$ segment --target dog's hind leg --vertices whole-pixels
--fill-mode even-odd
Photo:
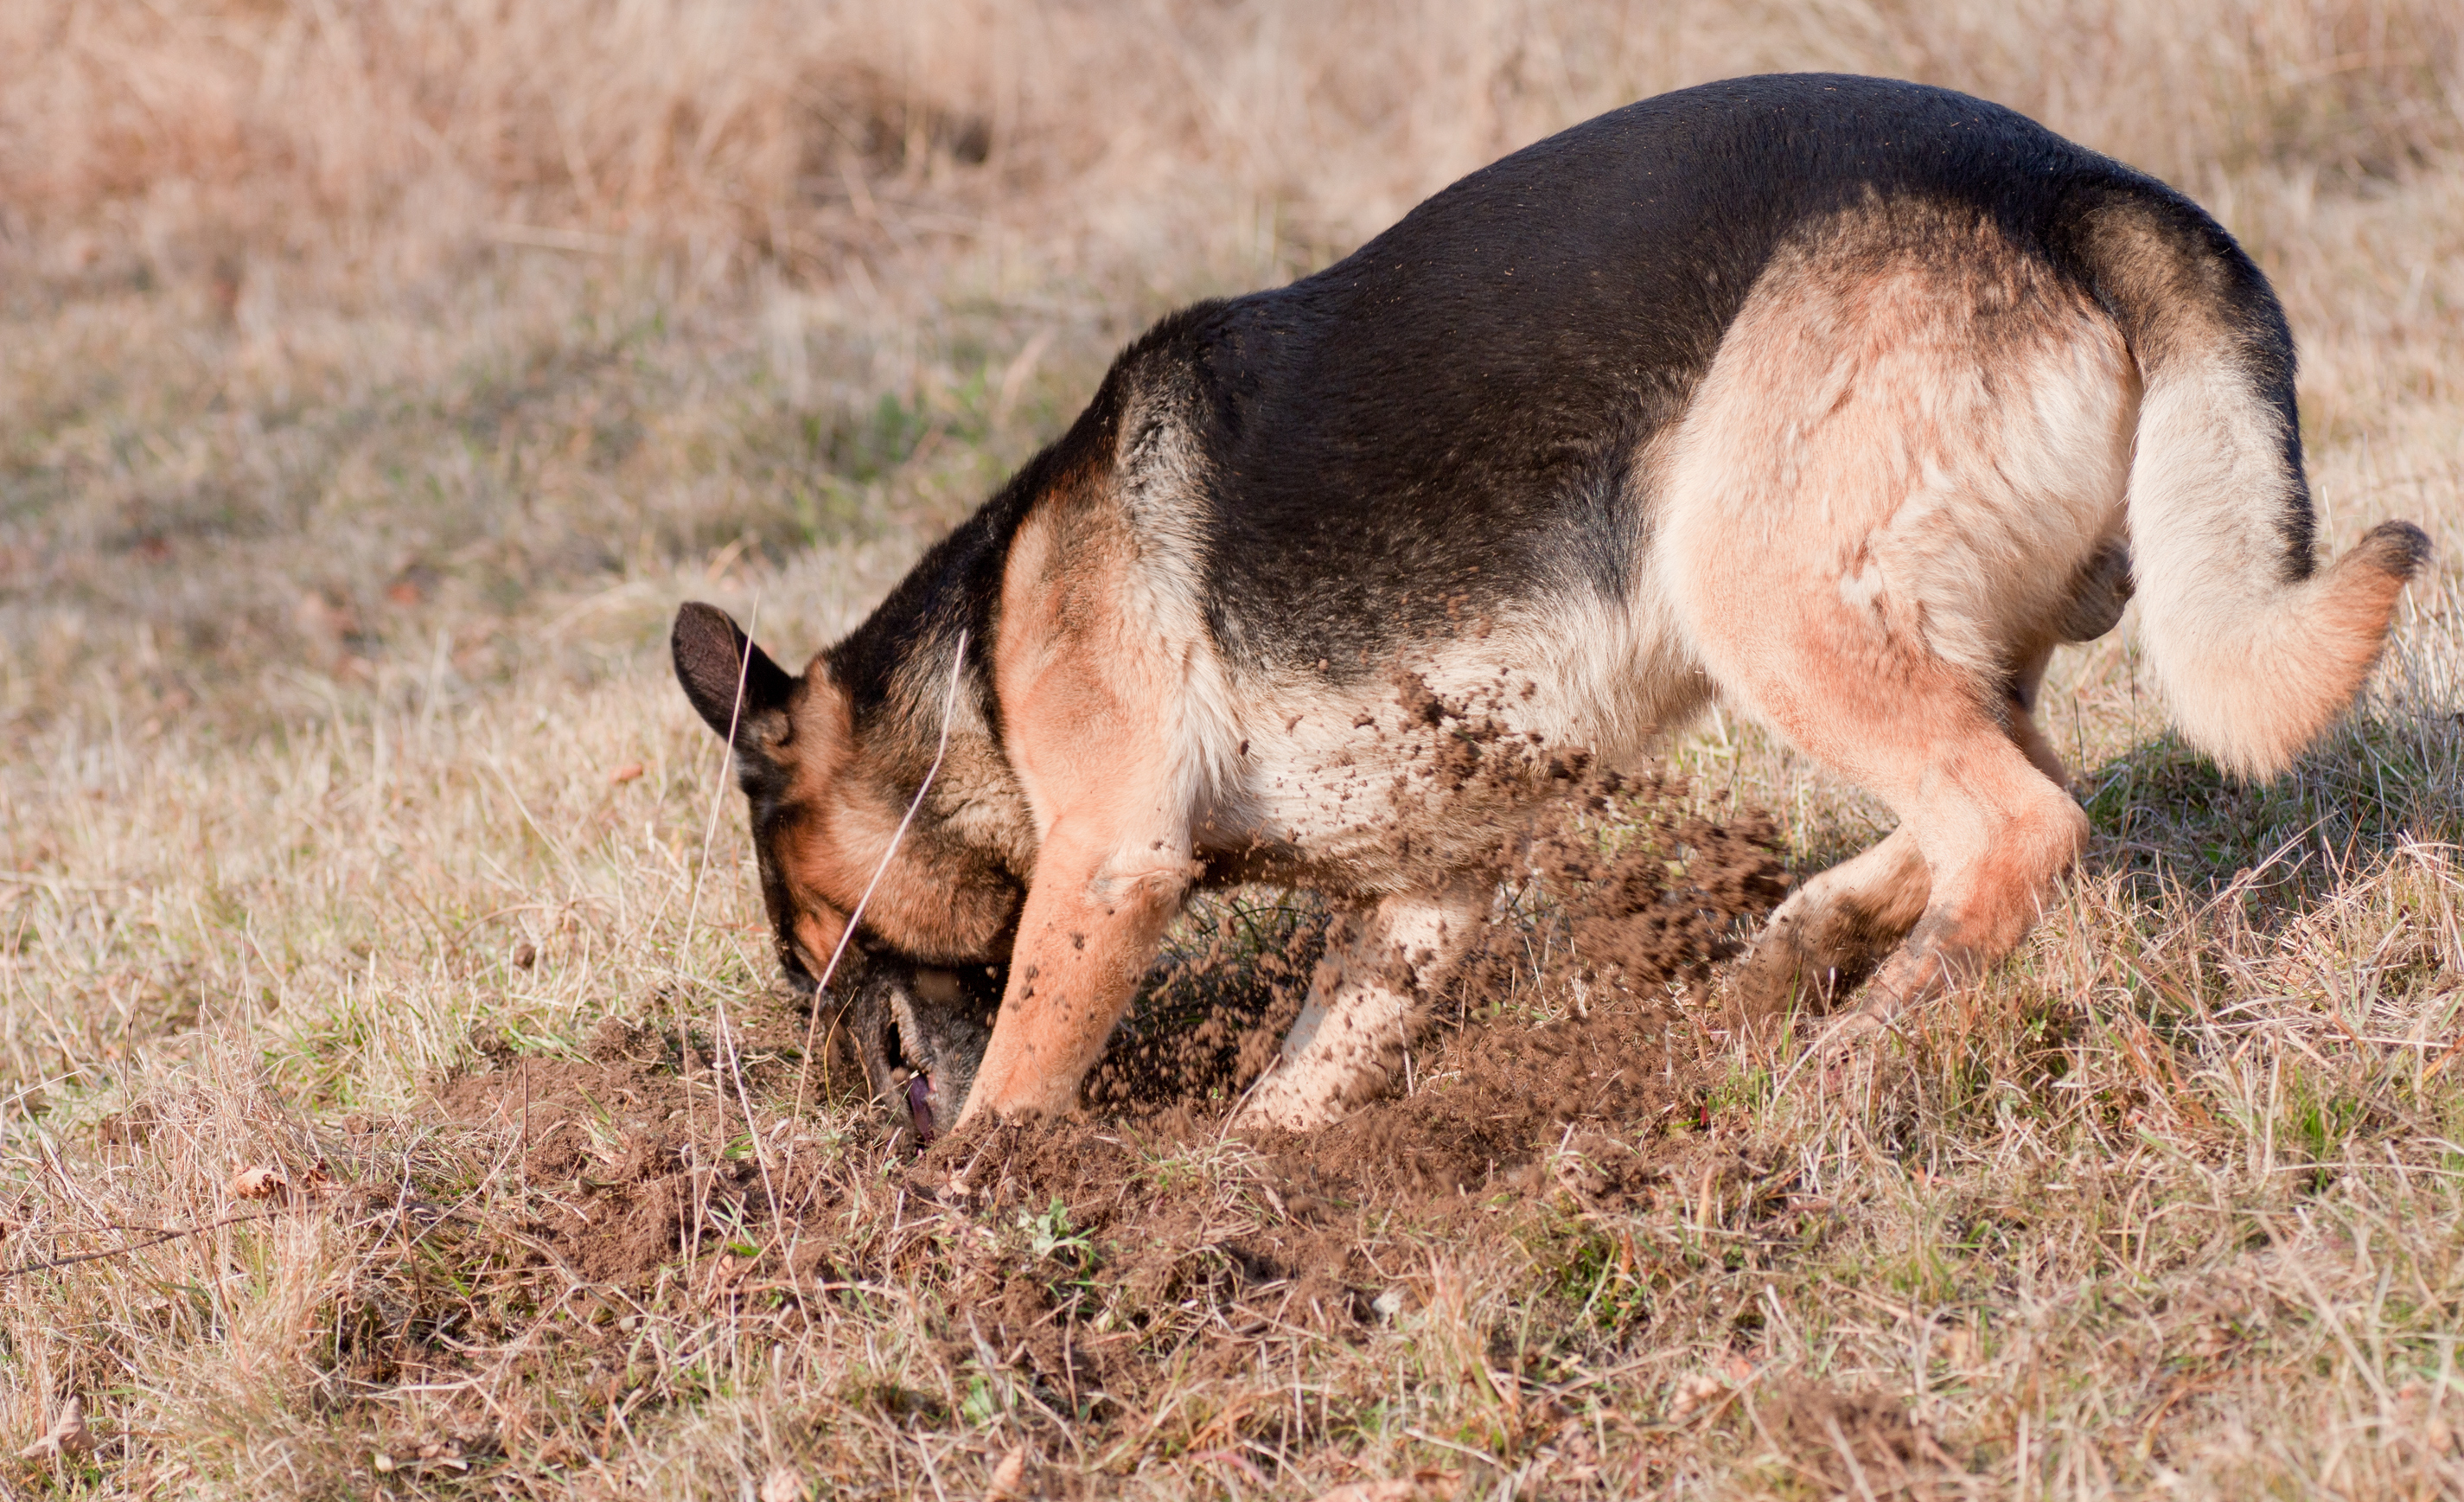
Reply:
[[[1750,1018],[1782,1013],[1793,1003],[1815,1002],[1823,1009],[1859,985],[1925,916],[1932,894],[1932,877],[1914,825],[1903,823],[1876,846],[1814,876],[1779,907],[1736,974],[1734,993]],[[2050,653],[2050,647],[2032,652],[2012,673],[2006,690],[2005,733],[2035,769],[2057,786],[2067,785],[2067,770],[2032,717]]]
[[[2088,835],[2088,820],[2079,805],[2033,765],[2006,736],[1978,735],[1925,760],[1910,819],[1932,876],[1930,895],[1919,922],[1870,981],[1858,1013],[1870,1022],[1886,1022],[1902,1008],[1974,976],[2011,951],[2037,920],[2060,875],[2074,863]]]
[[[1966,685],[1928,673],[1910,674],[1880,694],[1862,692],[1810,640],[1783,676],[1737,685],[1789,739],[1818,761],[1878,791],[1903,814],[1902,828],[1873,850],[1809,884],[1792,929],[1777,929],[1766,973],[1799,965],[1809,933],[1837,943],[1842,933],[1904,925],[1907,932],[1866,985],[1859,1014],[1875,1022],[1976,974],[2015,946],[2087,838],[2084,811],[2032,759],[2013,731],[1985,712]]]
[[[2069,786],[2068,770],[2035,718],[2043,675],[2050,660],[2051,643],[2031,652],[2012,673],[2006,685],[2004,714],[2008,735],[2034,766],[2058,786]]]
[[[1864,1015],[1877,1020],[1984,968],[2016,945],[2085,840],[2086,817],[2060,784],[2061,766],[2028,714],[2053,640],[2108,627],[2126,594],[2127,556],[2109,545],[2123,514],[2137,395],[2127,351],[2107,320],[1982,224],[1928,223],[1881,207],[1768,272],[1731,329],[1672,453],[1657,572],[1707,673],[1724,692],[1825,766],[1884,798],[1903,827],[1874,850],[1814,881],[1782,911],[1747,975],[1780,992],[1852,970],[1892,945],[1864,989]]]
[[[1309,996],[1268,1071],[1258,1082],[1236,1118],[1236,1127],[1305,1131],[1338,1121],[1351,1107],[1384,1091],[1397,1071],[1417,1014],[1462,954],[1482,918],[1483,894],[1463,888],[1439,895],[1389,895],[1371,909],[1342,915],[1312,982]]]
[[[1734,993],[1749,1019],[1783,1014],[1795,1004],[1814,1003],[1825,1010],[1834,998],[1854,989],[1922,917],[1930,893],[1930,874],[1911,827],[1904,823],[1876,846],[1812,877],[1776,910],[1734,977]]]

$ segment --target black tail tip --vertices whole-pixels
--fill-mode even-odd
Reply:
[[[2409,521],[2390,520],[2374,527],[2365,535],[2357,550],[2375,567],[2398,580],[2409,580],[2421,570],[2431,557],[2432,547],[2430,538],[2420,527]]]

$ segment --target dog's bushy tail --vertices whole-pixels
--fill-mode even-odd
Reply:
[[[2122,325],[2145,386],[2126,500],[2143,647],[2183,733],[2232,773],[2262,779],[2281,771],[2348,706],[2379,653],[2400,589],[2429,557],[2429,539],[2409,522],[2384,522],[2332,564],[2318,565],[2296,409],[2294,346],[2280,307],[2262,275],[2226,232],[2189,201],[2144,182],[2101,194],[2070,221],[2099,297]]]

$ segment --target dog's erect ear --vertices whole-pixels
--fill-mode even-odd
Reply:
[[[730,616],[715,607],[695,602],[681,606],[671,635],[673,663],[679,682],[697,713],[723,740],[729,737],[732,726],[739,740],[756,718],[785,706],[796,680],[744,635]]]

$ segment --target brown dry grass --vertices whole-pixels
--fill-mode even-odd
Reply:
[[[26,1444],[79,1397],[93,1447],[0,1465],[0,1490],[103,1495],[752,1495],[777,1469],[827,1494],[974,1496],[1022,1445],[1036,1485],[1106,1493],[1307,1496],[1343,1480],[1427,1475],[1431,1494],[2452,1495],[2464,1265],[2464,17],[2429,0],[1683,3],[740,5],[0,1],[0,1205],[10,1260],[126,1245],[129,1227],[271,1217],[0,1285],[0,1432]],[[1063,1283],[1091,1275],[1066,1221],[919,1207],[844,1106],[781,1129],[829,1183],[831,1277],[762,1297],[709,1298],[702,1252],[642,1287],[579,1287],[521,1263],[503,1235],[561,1191],[520,1171],[518,1117],[448,1119],[431,1087],[492,1059],[570,1059],[608,1015],[716,1038],[722,1003],[759,1059],[766,961],[733,808],[704,848],[717,752],[667,680],[659,631],[680,597],[718,597],[800,650],[851,624],[918,549],[1069,415],[1111,344],[1177,298],[1277,279],[1331,256],[1464,168],[1596,109],[1681,82],[1775,66],[1916,76],[1997,98],[2198,192],[2267,264],[2301,337],[2317,489],[2335,537],[2402,514],[2442,545],[2365,712],[2277,787],[2233,789],[2164,737],[2122,635],[2067,655],[2052,700],[2099,831],[2081,877],[2020,957],[1827,1093],[1734,1045],[1706,1131],[1751,1170],[1615,1211],[1551,1200],[1504,1236],[1377,1240],[1400,1308],[1343,1339],[1268,1332],[1236,1372],[1171,1365],[1223,1307],[1119,1308],[1155,1334],[1157,1386],[1131,1419],[1067,1424],[1007,1356],[966,1339],[966,1259]],[[1679,754],[1705,785],[1770,804],[1815,864],[1869,838],[1878,812],[1732,724],[1713,722]],[[1255,1165],[1214,1149],[1156,1159],[1208,1226],[1258,1221]],[[729,1160],[719,1102],[686,1122],[704,1166]],[[235,1171],[276,1164],[289,1195],[233,1200]]]

